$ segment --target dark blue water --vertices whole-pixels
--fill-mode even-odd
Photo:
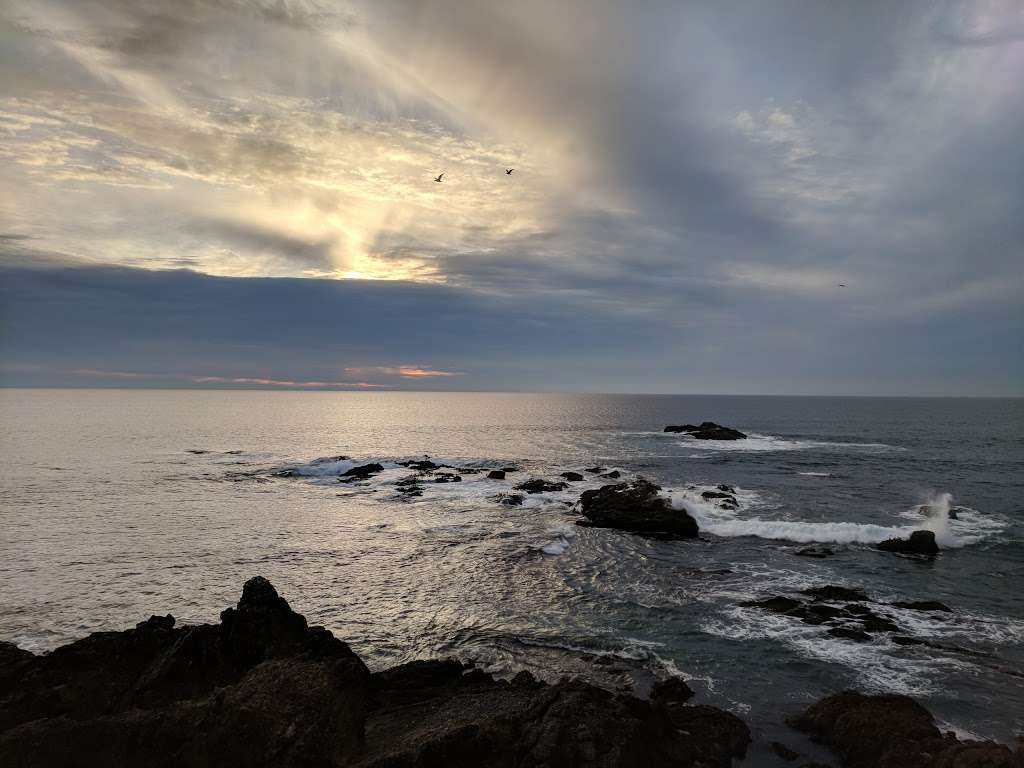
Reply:
[[[375,668],[436,654],[472,658],[501,675],[526,667],[550,679],[566,674],[643,692],[654,678],[682,674],[698,692],[697,700],[730,708],[752,723],[756,737],[796,741],[781,719],[818,697],[848,687],[906,692],[918,697],[948,726],[1008,742],[1024,725],[1024,400],[590,396],[560,395],[0,390],[2,512],[0,516],[0,637],[42,651],[94,630],[126,627],[155,612],[172,612],[183,621],[213,621],[253,573],[270,577],[297,609],[346,640]],[[503,507],[496,497],[527,476],[550,478],[596,464],[649,477],[696,516],[703,530],[699,541],[663,542],[602,529],[577,528],[573,502],[594,479],[561,492],[530,496],[522,508]],[[827,583],[862,587],[876,600],[938,599],[955,609],[947,615],[876,606],[900,626],[900,633],[932,645],[898,646],[883,632],[866,644],[831,637],[820,627],[737,605],[754,597],[784,594]],[[501,482],[466,472],[462,483],[426,484],[422,497],[404,497],[394,484],[411,473],[393,462],[426,454],[462,468],[518,465],[522,471]],[[932,561],[879,553],[873,543],[921,526],[934,529],[944,550]],[[660,431],[667,424],[708,420],[739,428],[751,436],[735,443],[707,443]],[[363,484],[337,482],[352,461],[313,463],[339,454],[389,467]],[[739,510],[725,510],[700,500],[701,491],[720,482],[738,487]],[[835,556],[814,560],[794,554],[809,542],[831,542]],[[278,477],[288,467],[300,476]]]

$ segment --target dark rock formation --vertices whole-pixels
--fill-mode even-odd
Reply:
[[[794,554],[798,556],[816,558],[826,558],[834,555],[835,551],[830,547],[822,545],[812,545],[797,550]]]
[[[521,506],[526,498],[521,494],[504,493],[499,495],[493,499],[503,506],[510,507],[517,506]]]
[[[604,478],[613,479],[618,479],[621,477],[621,473],[617,470],[613,470],[606,473],[601,474],[600,477]]]
[[[500,469],[506,473],[514,473],[520,471],[518,467],[512,466],[507,466]]]
[[[876,613],[864,603],[873,602],[862,589],[830,585],[803,590],[801,594],[813,599],[808,601],[785,596],[778,596],[741,603],[742,607],[750,607],[785,615],[811,625],[829,625],[828,634],[845,639],[864,641],[872,639],[870,633],[891,633],[900,631],[900,627],[887,617]],[[847,602],[841,606],[829,605],[837,602]]]
[[[590,468],[585,468],[585,472],[593,474],[598,474],[604,472],[607,467],[595,466]]]
[[[911,533],[909,538],[896,538],[885,540],[876,546],[880,550],[907,554],[934,555],[939,552],[934,533],[926,530],[918,530]]]
[[[584,476],[576,472],[569,471],[561,473],[561,476],[568,481],[573,482],[578,482],[584,480]]]
[[[698,524],[685,510],[674,510],[667,500],[658,494],[660,487],[640,477],[633,482],[604,486],[600,489],[584,491],[580,499],[580,511],[588,519],[577,524],[587,526],[613,528],[631,532],[669,538],[695,538],[698,534]]]
[[[100,632],[40,657],[0,642],[0,764],[7,768],[40,768],[102,765],[195,768],[218,765],[346,768],[512,766],[726,766],[745,753],[750,733],[739,718],[712,707],[683,705],[690,691],[681,681],[664,683],[652,702],[578,682],[540,683],[525,671],[509,682],[497,681],[473,667],[454,661],[417,661],[371,675],[349,647],[322,628],[310,628],[264,578],[247,581],[237,607],[223,611],[220,624],[176,628],[173,616],[153,617],[124,632]]]
[[[370,463],[363,465],[359,465],[351,468],[342,474],[339,479],[341,480],[348,479],[365,479],[385,469],[380,463]]]
[[[677,677],[672,677],[656,682],[651,689],[650,697],[652,701],[682,703],[688,700],[694,696],[694,692],[685,681]]]
[[[1021,768],[1024,764],[1024,752],[1019,750],[1015,753],[1005,746],[991,742],[961,741],[951,733],[943,735],[934,724],[932,716],[926,709],[909,697],[896,695],[867,696],[854,691],[847,691],[824,698],[790,721],[791,726],[808,733],[831,748],[841,760],[844,768]]]
[[[697,426],[689,424],[666,426],[663,431],[670,433],[687,433],[696,439],[713,440],[735,440],[748,438],[746,434],[732,428],[727,427],[708,421]]]
[[[773,741],[768,745],[772,752],[784,760],[789,761],[794,761],[800,756],[799,753],[785,745],[777,741]]]
[[[422,460],[414,460],[399,462],[400,465],[405,467],[422,471],[431,471],[442,467],[444,465],[439,465],[428,459],[424,459]]]
[[[436,483],[446,483],[461,482],[462,478],[459,474],[443,473],[435,476],[433,481]]]
[[[487,477],[488,479],[501,480],[505,479],[506,475],[505,470],[492,470],[488,472]]]
[[[701,493],[701,497],[706,500],[717,499],[730,499],[735,501],[734,497],[731,493],[720,491],[705,491]]]
[[[827,601],[850,602],[866,602],[871,600],[861,588],[851,588],[834,585],[826,585],[824,586],[802,590],[802,593],[811,597],[816,600]]]
[[[552,492],[565,490],[569,485],[564,482],[553,482],[538,478],[533,478],[515,486],[515,490],[520,490],[530,494],[546,492]]]

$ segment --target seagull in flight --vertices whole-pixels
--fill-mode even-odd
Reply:
[[[847,286],[844,284],[838,284],[838,287],[846,288]]]
[[[442,182],[443,177],[445,174],[445,172],[443,172],[437,176],[434,180],[435,182],[440,183]]]
[[[506,175],[511,175],[515,169],[514,168],[510,168],[505,170]]]

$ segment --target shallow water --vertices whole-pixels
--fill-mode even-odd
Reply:
[[[789,739],[781,718],[824,694],[848,687],[913,693],[950,727],[1008,742],[1024,724],[1024,400],[598,396],[578,395],[65,390],[1,390],[0,637],[40,652],[98,629],[122,629],[154,613],[173,612],[181,622],[211,621],[237,598],[243,580],[258,573],[269,577],[295,608],[349,642],[376,669],[421,656],[453,655],[475,659],[500,675],[526,667],[547,678],[578,674],[605,685],[644,688],[655,678],[678,673],[690,679],[700,701],[727,707],[750,721],[756,736]],[[589,479],[562,492],[530,495],[522,508],[501,506],[494,498],[528,476],[549,477],[598,464],[649,477],[698,518],[703,532],[698,541],[667,542],[576,526],[572,505],[582,490],[608,481]],[[824,583],[862,586],[876,599],[940,599],[955,609],[950,615],[879,607],[909,634],[947,647],[894,646],[883,634],[865,645],[831,637],[820,628],[737,604]],[[393,484],[411,473],[393,462],[427,455],[462,468],[521,467],[504,482],[465,472],[461,483],[425,483],[422,497],[404,498]],[[877,552],[870,544],[919,527],[935,529],[944,552],[932,562]],[[660,432],[665,424],[713,420],[750,433],[746,441],[718,444]],[[337,477],[354,462],[315,461],[342,454],[388,467],[369,481],[345,485]],[[739,510],[724,510],[700,499],[699,492],[720,482],[738,487]],[[821,560],[794,556],[801,542],[835,542],[836,556]]]

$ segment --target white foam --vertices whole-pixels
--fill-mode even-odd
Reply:
[[[812,522],[785,520],[772,520],[755,517],[741,517],[737,511],[724,509],[699,501],[687,492],[668,494],[673,506],[688,511],[696,520],[701,530],[721,537],[753,537],[802,543],[876,544],[891,538],[905,538],[917,530],[931,530],[941,548],[956,548],[973,544],[1005,527],[1003,523],[969,515],[965,511],[960,520],[950,520],[948,516],[952,498],[950,494],[940,494],[929,504],[932,514],[917,525],[893,526],[842,521],[836,522]]]
[[[802,476],[819,477],[832,477],[831,473],[827,472],[809,472],[797,472],[797,474]]]
[[[772,435],[750,433],[746,439],[732,440],[703,440],[684,434],[666,433],[677,439],[680,445],[707,451],[768,452],[776,452],[800,450],[837,448],[847,450],[875,452],[882,451],[903,451],[903,448],[881,443],[856,443],[790,439]]]

